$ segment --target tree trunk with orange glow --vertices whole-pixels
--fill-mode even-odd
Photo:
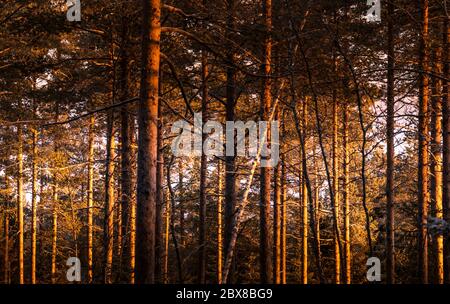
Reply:
[[[107,146],[106,148],[107,152],[106,161],[105,184],[105,206],[104,213],[105,219],[104,234],[105,254],[104,277],[104,283],[108,284],[112,283],[112,272],[114,227],[115,183],[114,185],[115,156],[114,117],[114,113],[111,109],[108,114],[107,131]]]
[[[37,230],[36,232],[37,226],[37,174],[38,176],[37,165],[38,160],[37,157],[38,153],[37,146],[37,139],[38,135],[36,130],[32,130],[32,208],[31,231],[31,284],[36,284],[36,248]]]
[[[302,194],[301,199],[302,232],[301,237],[302,235],[301,261],[302,269],[302,274],[301,276],[302,280],[302,284],[308,284],[308,226],[308,190],[304,174],[301,174],[300,180],[301,194]],[[302,122],[303,134],[306,134],[307,126],[307,112],[308,110],[306,101],[304,101],[302,109]],[[302,152],[302,162],[306,162],[306,154]]]
[[[17,180],[17,212],[18,234],[18,256],[19,278],[19,284],[24,284],[24,209],[23,211],[24,205],[23,176],[23,129],[21,125],[18,125],[17,130],[18,145],[17,156],[18,171]]]
[[[339,168],[338,135],[338,103],[335,89],[333,91],[333,129],[332,152],[332,159],[333,181],[334,203],[335,212],[336,216],[336,220],[339,226],[340,218],[340,213],[339,190]],[[340,256],[341,256],[337,233],[335,231],[334,236],[334,245],[335,267],[335,284],[341,284],[341,261]]]
[[[157,173],[157,149],[159,85],[160,43],[161,27],[160,23],[161,9],[161,0],[142,0],[143,23],[141,92],[138,117],[139,132],[138,151],[138,171],[137,194],[137,236],[136,261],[136,279],[138,283],[154,283],[155,279],[155,221]]]
[[[92,283],[93,279],[93,212],[94,190],[94,148],[95,126],[95,119],[92,114],[89,119],[88,150],[88,170],[87,211],[87,238],[88,242],[87,247],[88,273],[87,279],[88,283]]]
[[[443,134],[443,204],[444,218],[448,224],[450,221],[450,86],[449,81],[443,81],[443,90],[442,111],[443,117],[442,122],[443,126],[442,130]],[[450,75],[450,15],[446,18],[444,18],[443,33],[443,76],[449,79]],[[444,271],[445,277],[444,279],[445,283],[450,283],[450,236],[447,235],[444,239]]]
[[[442,81],[433,76],[432,83],[431,132],[431,185],[431,200],[433,211],[433,216],[439,220],[443,220],[443,207],[442,184],[443,180],[442,169],[442,119]],[[443,234],[437,234],[434,238],[433,246],[435,262],[435,276],[435,283],[442,284],[444,283],[444,261]],[[441,62],[442,58],[442,49],[437,48],[434,53],[434,73],[439,75],[442,74],[442,66]]]
[[[222,173],[223,169],[223,165],[220,159],[217,166],[218,176],[218,185],[217,208],[217,280],[218,284],[222,284],[222,279],[223,257],[223,219],[222,221],[223,215],[223,175]]]
[[[281,202],[282,198],[281,177],[281,162],[279,162],[274,170],[274,199],[273,222],[273,284],[279,284],[281,280],[280,271],[281,273],[281,248],[282,244],[281,239]],[[280,121],[280,112],[278,109],[277,114],[277,120]]]
[[[348,141],[349,137],[348,116],[348,106],[346,101],[342,107],[343,117],[343,149],[342,147],[343,155],[343,199],[344,207],[343,205],[344,223],[344,242],[345,246],[344,255],[345,263],[344,278],[346,284],[351,284],[351,250],[350,227],[350,216],[349,183],[349,152]]]
[[[419,51],[421,71],[419,81],[419,125],[418,136],[419,140],[418,189],[418,200],[419,204],[418,221],[418,238],[419,276],[422,283],[427,285],[428,281],[428,239],[427,224],[429,197],[428,189],[429,173],[428,153],[429,133],[429,112],[428,107],[429,91],[429,81],[427,73],[429,69],[428,62],[428,0],[421,0],[420,12],[421,14],[421,30]]]
[[[260,174],[260,242],[259,258],[260,266],[260,283],[270,283],[271,270],[270,255],[270,240],[269,231],[270,209],[271,183],[271,168],[267,167],[261,167]],[[261,96],[260,119],[262,121],[269,121],[272,97],[271,90],[271,80],[269,77],[271,73],[272,41],[271,35],[272,27],[272,0],[263,0],[263,12],[265,28],[264,54],[263,73],[266,76],[263,81],[263,91]],[[260,145],[264,141],[267,145],[270,141],[270,133],[268,132],[266,138],[260,140]]]

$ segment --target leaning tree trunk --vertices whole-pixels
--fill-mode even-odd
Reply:
[[[155,228],[156,190],[157,152],[159,86],[160,43],[161,27],[160,21],[161,9],[161,0],[142,0],[143,11],[142,61],[141,90],[138,118],[139,131],[138,152],[137,210],[137,238],[136,259],[136,278],[138,283],[154,283],[155,277]]]

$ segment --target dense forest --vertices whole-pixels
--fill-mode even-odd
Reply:
[[[380,283],[450,283],[450,113],[449,76],[450,3],[446,0],[374,0],[370,5],[364,0],[114,0],[2,0],[0,4],[0,281],[6,284],[67,283],[68,258],[77,257],[81,264],[81,283],[197,283],[368,284],[368,261],[380,261]],[[265,122],[276,127],[258,132],[256,153],[243,153],[238,148],[256,145],[249,127],[237,141],[238,130],[228,128],[230,122]],[[200,122],[192,153],[176,153],[181,133]],[[227,153],[205,153],[213,131],[206,122],[217,121],[224,131],[213,144],[216,152],[226,149]]]

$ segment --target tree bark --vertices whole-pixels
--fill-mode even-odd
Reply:
[[[428,187],[428,175],[429,171],[428,156],[429,131],[428,92],[429,88],[428,69],[428,0],[421,0],[420,10],[421,18],[421,27],[419,61],[421,69],[419,83],[419,128],[418,132],[419,144],[418,184],[418,200],[419,204],[418,221],[418,241],[419,275],[420,279],[423,284],[428,284],[428,242],[427,223],[429,198]]]
[[[37,130],[32,130],[32,209],[31,232],[31,284],[36,284],[36,242],[37,230],[36,232],[37,224],[37,177],[38,173],[37,168],[38,157],[37,142],[38,138]]]
[[[287,187],[286,162],[285,155],[286,154],[282,153],[281,158],[281,217],[281,229],[280,227],[281,233],[281,284],[286,284],[287,272],[287,242],[286,244],[287,238]],[[285,133],[285,123],[283,118],[282,131],[283,137]]]
[[[22,125],[19,124],[17,128],[18,147],[17,154],[18,173],[17,178],[17,212],[18,234],[18,256],[19,278],[19,284],[24,284],[24,209],[23,211],[24,205],[23,178],[23,132]]]
[[[8,211],[5,211],[4,218],[4,269],[4,284],[9,284],[10,280],[10,271],[9,250],[9,220],[10,222]]]
[[[155,240],[155,277],[156,283],[162,283],[162,275],[163,271],[162,266],[162,252],[163,248],[162,231],[163,226],[162,219],[162,214],[164,202],[164,193],[163,189],[164,177],[164,157],[162,149],[163,147],[163,139],[162,135],[163,129],[163,117],[161,108],[162,104],[160,102],[158,105],[158,127],[157,150],[157,195],[156,199]],[[160,82],[159,86],[160,94],[161,96],[162,84],[162,71],[160,71]]]
[[[226,254],[229,250],[233,231],[233,216],[235,211],[236,201],[236,175],[235,156],[225,156],[225,194],[224,227],[224,244],[223,249]],[[228,43],[226,58],[228,62],[226,73],[227,77],[226,82],[226,121],[235,121],[235,107],[237,102],[236,97],[236,69],[234,65],[235,61],[235,52],[233,51],[234,47],[231,42]],[[227,0],[227,18],[226,22],[227,24],[226,37],[228,41],[232,41],[233,35],[235,28],[236,0]],[[228,280],[231,280],[232,274],[228,276]]]
[[[121,218],[118,232],[122,237],[122,241],[117,244],[120,246],[119,255],[119,272],[122,273],[123,269],[124,252],[127,252],[129,248],[129,240],[128,236],[130,220],[130,211],[132,196],[132,151],[131,147],[132,139],[132,124],[130,112],[131,108],[129,104],[122,106],[120,114],[121,124],[120,130],[121,148],[121,176],[120,180],[121,192],[121,196],[119,201],[121,213]],[[121,23],[121,42],[119,54],[119,79],[118,84],[120,101],[129,99],[129,66],[128,43],[128,24],[129,20],[125,12],[125,7],[121,6],[123,11]],[[129,280],[130,269],[126,270],[127,276],[127,280]],[[128,255],[127,259],[131,258]],[[127,268],[129,264],[127,262]]]
[[[343,155],[343,200],[344,206],[343,210],[344,216],[344,240],[345,246],[344,255],[345,263],[344,278],[346,284],[351,284],[351,257],[351,249],[350,226],[350,213],[349,184],[349,166],[350,158],[349,160],[348,141],[349,137],[348,116],[348,105],[346,100],[342,108],[343,116],[343,149],[342,147]]]
[[[94,185],[94,149],[95,127],[95,118],[92,114],[89,119],[88,149],[88,187],[87,214],[87,237],[88,243],[87,248],[88,272],[87,281],[89,284],[93,282],[93,217]]]
[[[301,197],[301,205],[302,227],[302,234],[301,232],[302,240],[301,256],[302,274],[301,276],[302,280],[302,284],[308,284],[308,221],[308,197],[309,195],[305,177],[302,173],[300,177]],[[307,114],[308,110],[307,103],[303,101],[302,114],[302,124],[303,134],[307,134]],[[306,153],[301,153],[302,163],[306,161]]]
[[[223,167],[222,160],[218,160],[218,185],[217,208],[217,280],[218,284],[222,284],[222,278],[223,256],[223,220],[222,222],[223,214],[223,173],[222,175]]]
[[[340,220],[340,212],[339,189],[339,163],[338,140],[338,125],[339,121],[338,116],[338,103],[336,94],[336,90],[333,90],[333,128],[332,151],[332,160],[333,180],[334,202],[334,207],[336,216],[336,220],[339,226]],[[334,234],[334,245],[335,267],[335,284],[341,284],[341,261],[340,256],[341,256],[339,244],[338,239],[336,232]],[[336,64],[336,59],[334,59],[334,67]]]
[[[261,167],[260,172],[260,248],[259,252],[260,272],[260,282],[263,284],[270,282],[270,269],[271,265],[270,260],[270,239],[269,232],[270,210],[270,201],[271,187],[270,183],[271,177],[271,167]],[[272,87],[272,83],[270,78],[271,72],[272,40],[271,36],[272,26],[272,0],[263,0],[263,14],[265,26],[264,53],[264,62],[262,67],[265,77],[263,80],[263,91],[261,95],[260,120],[267,122],[270,114],[272,95],[271,91]],[[266,138],[260,140],[260,144],[264,144],[263,141],[268,145],[270,141],[270,132],[267,132]],[[264,161],[264,154],[262,158]]]
[[[137,241],[138,247],[136,250],[136,278],[138,283],[154,283],[155,279],[155,221],[157,173],[157,144],[158,122],[159,87],[160,42],[161,28],[160,24],[161,6],[160,0],[143,0],[143,24],[142,59],[141,100],[140,98],[138,121],[139,127],[138,158],[137,213]]]
[[[432,91],[431,136],[431,188],[431,199],[433,210],[433,216],[439,220],[443,220],[443,206],[442,185],[443,180],[442,169],[442,122],[441,118],[442,114],[442,81],[436,77],[433,77]],[[443,234],[437,233],[433,245],[435,264],[435,283],[442,284],[444,283],[444,259]],[[442,74],[442,66],[441,62],[442,58],[442,51],[439,47],[435,50],[434,57],[434,73],[439,75]]]
[[[171,213],[170,202],[170,193],[168,188],[167,187],[165,199],[166,201],[165,207],[166,211],[165,218],[165,239],[164,237],[165,243],[164,266],[164,283],[167,284],[169,283],[169,233]]]
[[[51,275],[52,283],[55,284],[56,282],[56,270],[57,248],[58,224],[58,185],[58,177],[57,164],[55,161],[55,165],[53,177],[53,196],[52,200],[53,204],[52,213],[52,245],[51,268]],[[58,151],[57,144],[55,146],[55,155]]]
[[[113,256],[114,234],[114,210],[115,188],[114,178],[115,164],[115,133],[114,129],[115,116],[113,110],[108,111],[107,126],[107,145],[106,149],[107,154],[106,158],[105,187],[105,205],[104,214],[105,218],[104,235],[105,255],[104,276],[104,284],[112,284],[112,266]]]
[[[281,280],[281,245],[282,247],[281,238],[281,207],[282,201],[281,174],[281,162],[278,163],[274,171],[274,197],[273,220],[273,284],[280,284]],[[277,110],[277,120],[280,121],[280,110]]]
[[[386,181],[386,198],[387,202],[386,207],[386,280],[388,284],[395,284],[395,273],[394,228],[394,170],[395,166],[394,162],[395,158],[394,143],[395,134],[394,130],[395,126],[394,119],[395,104],[394,85],[394,70],[395,64],[394,41],[394,4],[392,0],[387,3],[388,9],[387,42],[387,54],[388,58],[387,69],[387,119],[386,123],[387,139],[387,158]]]
[[[442,120],[443,128],[442,130],[443,134],[443,205],[444,217],[447,223],[450,223],[450,88],[449,81],[443,81],[443,93],[442,108],[443,116]],[[449,49],[450,35],[450,17],[444,17],[443,34],[443,76],[448,79],[450,76],[450,53]],[[450,283],[450,236],[447,235],[444,240],[444,271],[445,277],[444,279],[445,283]]]
[[[199,218],[199,234],[198,269],[198,283],[202,285],[206,283],[206,232],[206,214],[207,194],[206,189],[207,185],[206,181],[207,177],[207,157],[202,148],[202,150],[200,164],[200,184]],[[202,51],[202,69],[201,73],[202,83],[202,121],[204,125],[208,119],[207,111],[208,105],[208,86],[207,82],[208,74],[207,52]],[[202,126],[202,130],[200,130],[202,139],[202,147],[207,138],[207,134],[203,133],[203,124]]]

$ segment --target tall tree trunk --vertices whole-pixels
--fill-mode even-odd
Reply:
[[[51,267],[51,275],[52,283],[55,284],[56,282],[56,270],[57,248],[58,224],[58,185],[58,176],[57,163],[55,162],[54,172],[53,177],[53,196],[52,201],[53,205],[52,212],[52,244]],[[59,148],[55,144],[55,153],[57,153]]]
[[[162,247],[163,243],[162,236],[162,230],[163,226],[162,221],[162,214],[164,202],[164,192],[163,188],[164,180],[164,157],[162,149],[163,147],[163,139],[162,135],[163,127],[163,119],[161,105],[159,102],[158,107],[158,127],[157,150],[157,190],[156,205],[155,228],[155,279],[156,283],[162,283]],[[162,71],[160,71],[159,87],[160,95],[162,90]]]
[[[174,247],[176,255],[177,260],[178,278],[178,283],[181,284],[183,283],[183,271],[182,264],[181,255],[177,239],[175,233],[175,211],[174,213],[175,207],[175,197],[174,192],[172,186],[171,169],[173,161],[173,155],[172,158],[169,162],[167,167],[166,174],[167,185],[169,192],[169,197],[171,204],[171,210],[172,210],[170,218],[170,228]],[[182,182],[181,175],[180,173],[180,182]]]
[[[342,147],[343,155],[343,200],[344,206],[343,210],[344,216],[344,237],[345,249],[344,253],[345,265],[344,275],[346,284],[351,284],[351,250],[350,227],[350,212],[349,187],[349,152],[348,141],[349,137],[348,116],[348,105],[346,100],[342,108],[343,116],[343,149]]]
[[[274,197],[273,220],[273,284],[280,284],[281,278],[281,244],[281,201],[282,197],[281,178],[281,162],[278,163],[274,171]],[[280,110],[277,110],[277,120],[280,121]]]
[[[157,183],[156,175],[157,167],[157,144],[158,122],[159,84],[160,44],[161,27],[160,22],[161,8],[161,4],[160,0],[142,0],[143,8],[142,64],[141,95],[138,119],[139,123],[138,164],[137,205],[138,210],[137,215],[137,241],[138,247],[136,250],[136,278],[138,283],[154,283],[155,279],[155,218]]]
[[[181,157],[178,163],[178,185],[179,207],[179,231],[180,235],[179,239],[180,247],[184,248],[185,244],[185,227],[184,222],[185,218],[184,199],[183,173],[184,169],[183,160]]]
[[[321,209],[320,211],[321,205],[320,199],[320,195],[319,176],[318,169],[319,168],[315,167],[315,186],[314,203],[314,207],[315,213],[314,211],[315,225],[316,229],[314,238],[318,239],[317,240],[319,250],[320,249],[321,243],[320,237],[321,237],[320,229],[321,213]],[[314,161],[314,165],[316,165],[315,163]]]
[[[313,247],[315,258],[315,262],[317,270],[320,283],[324,283],[325,279],[322,267],[320,246],[318,236],[316,229],[315,219],[313,215],[310,222],[311,224],[311,229],[313,232]],[[293,113],[295,123],[295,127],[300,141],[301,154],[306,156],[306,134],[301,126],[302,124],[298,115],[297,111],[295,107],[295,98],[292,99],[293,103],[291,108]],[[312,188],[311,181],[309,177],[308,169],[306,159],[307,158],[301,157],[302,165],[302,177],[306,184],[309,203],[313,204]],[[293,87],[291,82],[291,92]],[[294,97],[294,94],[291,95]]]
[[[301,276],[302,280],[302,284],[308,284],[308,226],[308,198],[309,194],[304,174],[300,175],[301,199],[301,205],[302,227],[302,241],[301,256],[302,274]],[[306,101],[305,103],[304,101],[302,109],[302,124],[303,134],[306,134],[307,130],[307,112],[308,110]],[[305,153],[301,153],[302,163],[306,161],[306,157],[307,157]]]
[[[89,119],[88,149],[88,188],[87,192],[88,196],[87,203],[87,238],[88,242],[87,249],[88,271],[87,281],[89,284],[93,282],[93,212],[94,190],[94,148],[95,126],[95,118],[92,114]]]
[[[336,220],[339,226],[340,218],[340,213],[339,190],[339,168],[338,135],[338,103],[336,94],[336,90],[333,90],[333,128],[332,151],[332,160],[333,180],[334,202],[334,207],[336,216]],[[341,261],[340,257],[341,255],[338,241],[338,237],[335,231],[334,236],[334,244],[335,266],[335,284],[341,284]],[[336,65],[336,59],[334,59],[334,65]]]
[[[130,251],[130,240],[129,235],[131,223],[130,215],[133,196],[132,175],[132,146],[134,128],[134,124],[131,118],[131,106],[127,104],[122,106],[120,115],[121,119],[120,137],[121,139],[121,195],[119,203],[121,207],[121,224],[119,227],[123,240],[118,244],[121,248],[119,255],[120,264],[119,267],[120,274],[123,270],[124,253]],[[119,79],[118,83],[119,97],[121,101],[129,99],[129,57],[128,53],[129,41],[128,37],[129,33],[128,23],[130,21],[125,11],[126,7],[122,7],[121,41],[119,57]],[[131,269],[130,268],[130,261],[132,254],[128,254],[125,270],[127,275],[126,280],[130,282]]]
[[[115,232],[117,234],[116,249],[116,257],[118,260],[118,264],[117,271],[116,280],[120,281],[121,280],[122,272],[122,258],[124,237],[123,232],[122,214],[123,212],[122,207],[122,203],[120,199],[122,195],[120,187],[117,191],[117,198],[118,198],[115,203],[115,207],[116,212],[114,212],[116,217],[115,222],[116,227]]]
[[[24,205],[23,180],[23,130],[21,125],[19,124],[17,128],[18,147],[17,154],[18,171],[17,180],[17,212],[18,234],[18,256],[19,278],[19,284],[24,284],[24,209],[23,211]]]
[[[428,174],[429,170],[428,157],[429,127],[428,96],[429,85],[428,72],[428,0],[421,0],[421,4],[420,9],[421,19],[420,52],[420,67],[421,69],[419,83],[419,128],[418,132],[419,142],[418,187],[418,199],[419,205],[418,224],[419,232],[418,239],[419,275],[420,279],[423,284],[428,284],[428,242],[427,223],[429,198],[428,185]]]
[[[133,195],[130,201],[129,216],[129,284],[135,284],[136,268],[136,242],[137,220],[137,201]],[[134,189],[133,182],[131,189]]]
[[[271,175],[271,167],[261,167],[260,174],[260,248],[259,252],[260,268],[260,283],[270,283],[270,269],[271,265],[270,260],[270,240],[269,231],[270,209],[271,183],[270,185]],[[263,0],[263,14],[265,26],[264,53],[264,63],[262,67],[265,77],[263,80],[263,91],[261,96],[260,119],[262,121],[268,121],[270,113],[272,96],[271,90],[272,88],[272,82],[270,78],[271,72],[272,38],[272,0]],[[267,136],[259,141],[263,144],[268,144],[270,141],[270,132],[267,132]],[[266,157],[263,155],[262,160]]]
[[[442,180],[442,144],[442,122],[441,118],[442,114],[442,81],[436,77],[433,77],[432,93],[431,142],[431,174],[432,178],[431,183],[431,200],[433,208],[433,215],[436,219],[443,220]],[[435,273],[436,283],[440,284],[444,284],[444,269],[443,234],[437,234],[433,243],[435,263]],[[438,47],[435,52],[434,61],[434,72],[439,75],[442,74],[442,66],[441,62],[442,58],[442,50]]]
[[[106,284],[112,283],[112,263],[113,259],[114,227],[114,213],[115,185],[114,181],[115,161],[115,133],[114,122],[115,122],[113,109],[108,112],[107,125],[107,146],[106,148],[107,152],[106,161],[105,184],[105,207],[104,211],[105,219],[104,240],[105,248],[104,282]]]
[[[286,154],[282,153],[281,158],[281,166],[282,164],[281,173],[281,224],[280,222],[281,228],[281,271],[281,284],[286,284],[287,272],[287,238],[287,187],[286,162],[285,155]],[[285,135],[285,123],[283,118],[282,130],[282,134]]]
[[[37,230],[36,232],[37,224],[37,174],[38,176],[37,168],[37,164],[38,160],[37,157],[38,153],[37,148],[37,136],[38,138],[37,130],[32,130],[32,209],[31,232],[31,284],[36,284],[36,242]]]
[[[10,221],[8,212],[6,209],[4,216],[4,264],[3,262],[4,268],[4,284],[9,284],[10,280],[10,271],[9,250],[9,221]]]
[[[218,185],[217,208],[217,280],[218,284],[222,284],[222,278],[223,256],[223,220],[222,222],[223,214],[223,175],[222,173],[223,169],[223,165],[221,160],[219,158],[217,167],[218,173]]]
[[[387,119],[386,123],[387,137],[387,158],[386,181],[386,198],[387,200],[386,209],[386,279],[388,284],[392,284],[395,283],[395,277],[394,232],[394,161],[395,157],[394,144],[395,133],[394,112],[395,101],[394,88],[394,71],[395,63],[394,40],[394,5],[393,1],[388,1],[387,47],[387,54],[388,58],[387,69]]]
[[[164,283],[167,284],[169,283],[169,236],[170,220],[171,216],[170,199],[170,193],[168,188],[167,187],[165,198],[166,202],[165,203],[166,208],[165,221],[165,239],[164,237],[165,243],[164,265]]]
[[[217,215],[217,247],[217,279],[218,285],[222,283],[223,256],[223,191],[224,185],[222,172],[223,170],[223,164],[219,159],[218,164],[218,181],[219,187],[218,192]]]
[[[449,81],[443,81],[443,98],[442,102],[443,122],[442,121],[443,127],[442,131],[443,133],[443,201],[444,217],[447,223],[450,223],[450,88]],[[443,34],[443,76],[449,79],[450,75],[450,29],[450,16],[444,17]],[[445,283],[450,283],[450,236],[447,235],[444,240],[444,271],[445,277],[444,279]]]
[[[200,169],[200,184],[199,218],[199,232],[198,273],[198,284],[206,284],[206,214],[207,194],[206,189],[207,185],[206,181],[207,175],[207,157],[202,148]],[[207,111],[208,95],[208,86],[207,82],[208,74],[207,52],[202,51],[202,69],[201,73],[202,83],[202,121],[204,125],[208,119]],[[202,147],[207,137],[207,134],[203,133],[202,130],[197,130],[201,132],[202,142]]]
[[[224,251],[226,254],[229,250],[233,229],[233,219],[236,203],[236,175],[235,156],[227,155],[225,158],[225,194],[224,227]],[[228,43],[226,58],[228,62],[226,72],[227,77],[226,84],[226,121],[235,121],[235,107],[237,102],[236,95],[236,69],[234,65],[235,61],[235,52],[233,51],[234,47],[231,42]],[[227,21],[226,19],[227,26],[226,35],[227,41],[232,41],[235,28],[236,0],[227,0]],[[231,281],[232,274],[228,277]],[[235,147],[232,148],[235,152]]]
[[[302,196],[302,201],[301,205],[302,207],[302,248],[301,252],[302,262],[301,260],[302,268],[302,284],[308,284],[308,190],[304,178],[301,178]]]

